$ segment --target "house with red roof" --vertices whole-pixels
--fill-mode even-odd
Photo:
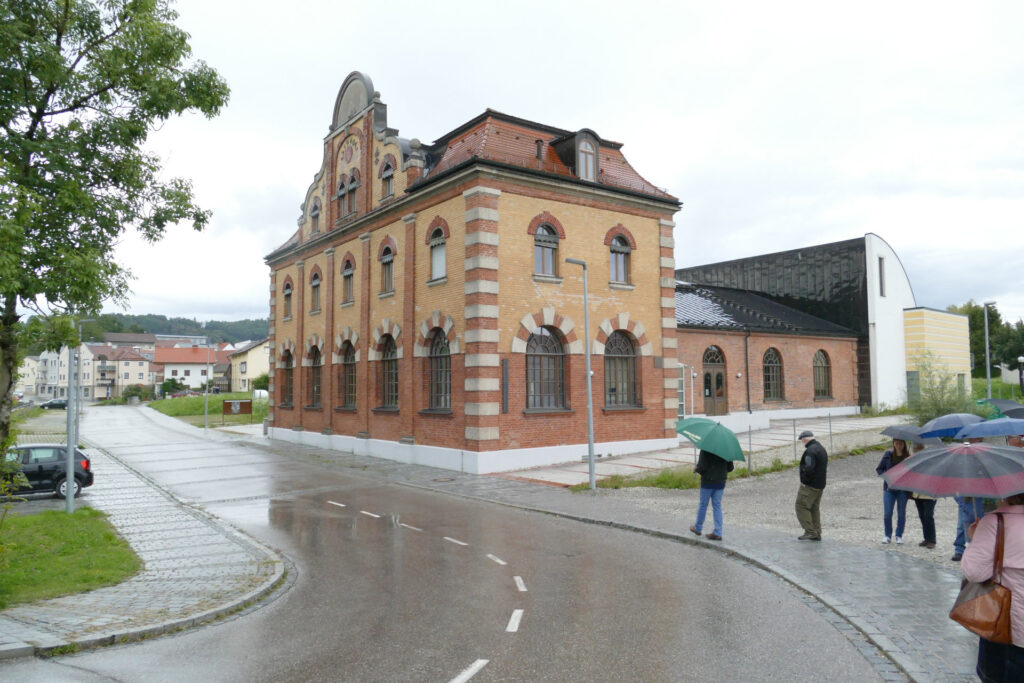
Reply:
[[[154,350],[154,362],[163,368],[161,382],[167,379],[175,379],[191,389],[201,389],[210,377],[216,381],[215,367],[221,364],[221,375],[228,366],[230,351],[222,350],[214,346],[194,346],[183,348],[157,346]]]

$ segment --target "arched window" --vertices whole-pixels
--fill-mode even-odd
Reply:
[[[394,259],[394,253],[389,245],[382,250],[380,259],[381,265],[381,292],[385,293],[394,291],[394,279],[393,275]]]
[[[310,299],[311,305],[310,312],[320,312],[320,290],[321,280],[319,272],[314,272],[310,280],[311,291],[310,292],[311,296]]]
[[[434,329],[429,355],[429,408],[434,409],[449,409],[451,405],[451,363],[448,339],[442,329]]]
[[[385,335],[382,340],[381,385],[381,407],[388,408],[398,408],[398,373],[397,348],[392,335]]]
[[[544,224],[537,227],[535,234],[535,274],[554,276],[557,275],[557,260],[558,234],[552,226]]]
[[[781,356],[777,350],[773,348],[769,348],[764,354],[762,359],[764,381],[763,386],[764,400],[782,400],[784,397],[783,382],[783,366]]]
[[[610,280],[613,282],[628,283],[630,275],[629,265],[631,248],[625,237],[619,235],[612,239],[610,246]]]
[[[584,140],[579,143],[578,152],[578,176],[582,179],[595,182],[597,174],[597,163],[594,145],[589,140]]]
[[[354,301],[354,266],[351,260],[346,259],[342,268],[342,280],[343,282],[342,303],[350,303]]]
[[[355,351],[351,342],[346,341],[342,347],[342,362],[340,368],[341,377],[339,382],[340,402],[342,408],[349,409],[354,409],[356,406],[356,370]]]
[[[831,387],[831,372],[830,359],[825,351],[819,349],[815,354],[813,358],[813,370],[814,398],[831,398],[832,394]]]
[[[339,215],[344,217],[348,213],[346,204],[347,192],[347,177],[343,173],[339,181],[335,197],[338,201],[339,209]]]
[[[527,340],[526,357],[527,384],[526,391],[526,408],[531,409],[565,408],[564,377],[564,347],[556,334],[550,328],[542,327],[535,330]]]
[[[280,398],[280,404],[286,406],[291,406],[293,402],[294,379],[293,375],[294,365],[293,357],[291,351],[285,351],[281,357],[280,365],[282,370],[283,377],[282,388]]]
[[[382,189],[382,197],[386,198],[392,196],[394,192],[393,180],[394,170],[390,163],[386,163],[381,173]]]
[[[347,184],[347,196],[345,204],[348,216],[349,215],[356,213],[356,191],[359,185],[358,177],[354,171],[353,171]]]
[[[705,364],[725,364],[724,355],[719,347],[713,345],[706,348],[701,361]]]
[[[309,407],[314,408],[320,408],[322,399],[322,355],[317,347],[313,346],[309,353]]]
[[[319,224],[320,203],[318,198],[314,198],[310,211],[311,225],[311,233],[315,234],[320,232]]]
[[[446,246],[443,228],[439,227],[432,232],[429,243],[431,263],[431,280],[436,280],[446,277]]]
[[[285,319],[290,318],[292,314],[292,287],[290,282],[285,282],[282,292],[283,298],[283,310],[282,314]]]
[[[605,406],[639,406],[636,376],[636,351],[633,343],[627,334],[621,331],[617,331],[609,336],[605,348],[604,360],[605,380]]]

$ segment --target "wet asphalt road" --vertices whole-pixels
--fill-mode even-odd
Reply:
[[[488,660],[472,681],[515,681],[878,680],[878,674],[851,643],[791,588],[764,573],[712,552],[644,536],[384,483],[369,474],[330,467],[307,449],[268,448],[226,439],[206,440],[197,430],[152,422],[140,410],[91,409],[84,422],[87,437],[160,485],[283,552],[292,563],[291,585],[269,604],[220,623],[142,643],[62,657],[0,664],[0,677],[6,680],[137,681],[450,681],[479,660]]]

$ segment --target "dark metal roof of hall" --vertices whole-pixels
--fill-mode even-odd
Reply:
[[[763,332],[802,335],[848,337],[856,337],[857,333],[852,330],[778,303],[751,291],[722,287],[703,285],[677,281],[675,295],[675,310],[677,326],[681,327]]]

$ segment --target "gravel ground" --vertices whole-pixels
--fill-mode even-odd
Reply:
[[[883,523],[882,481],[875,473],[875,468],[882,455],[881,450],[862,455],[833,459],[829,463],[827,484],[821,506],[823,536],[828,539],[856,545],[882,547]],[[798,471],[793,469],[757,477],[729,481],[723,498],[724,534],[727,540],[730,526],[774,529],[798,536],[803,532],[795,518],[794,504],[799,484]],[[904,545],[890,544],[886,547],[893,552],[907,553],[954,569],[959,563],[950,561],[956,528],[957,507],[952,498],[940,498],[935,509],[937,546],[930,550],[917,545],[924,538],[914,502],[908,501]],[[601,490],[609,495],[626,499],[641,507],[680,514],[687,528],[694,520],[699,494],[698,489],[674,490],[635,487],[615,490]],[[711,531],[711,510],[709,505],[704,531]],[[894,510],[893,521],[894,530],[896,522]]]

